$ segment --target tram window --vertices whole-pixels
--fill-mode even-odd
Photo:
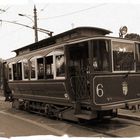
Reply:
[[[134,70],[134,44],[127,43],[123,42],[116,42],[114,41],[112,42],[113,46],[113,63],[114,71],[129,71]]]
[[[93,65],[94,71],[109,71],[109,41],[105,40],[93,40]]]
[[[137,71],[140,71],[140,44],[136,44],[136,67]]]
[[[63,77],[65,75],[64,66],[64,54],[60,55],[56,55],[56,59],[55,57],[56,63],[56,77]]]
[[[24,59],[26,60],[23,60],[23,71],[24,77],[23,75],[24,79],[28,79],[29,77],[29,67],[28,60]]]
[[[48,56],[45,58],[46,66],[46,78],[49,79],[53,79],[53,72],[54,74],[53,69],[53,54],[52,56]]]
[[[70,61],[69,66],[69,71],[71,76],[80,75],[84,75],[88,73],[89,73],[89,62],[88,47],[88,42],[86,41],[84,42],[77,43],[75,44],[71,44],[69,47],[69,54],[70,58],[69,63]]]
[[[30,61],[31,71],[30,79],[31,77],[31,79],[35,79],[36,77],[36,71],[35,62],[36,64],[35,58],[32,58]]]
[[[12,77],[12,64],[9,64],[8,67],[9,68],[8,72],[8,76],[9,80],[10,80],[14,79]]]
[[[22,63],[21,62],[13,64],[13,79],[16,80],[22,80]]]
[[[18,80],[22,80],[22,63],[20,62],[21,63],[17,63],[17,68],[18,76]]]
[[[44,61],[43,60],[45,59],[41,58],[38,58],[37,61],[37,66],[38,70],[37,68],[38,74],[38,79],[44,79]]]
[[[13,80],[17,80],[17,73],[16,68],[16,64],[14,64],[12,65],[13,69]]]

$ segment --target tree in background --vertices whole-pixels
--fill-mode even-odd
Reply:
[[[137,41],[140,41],[140,35],[135,33],[129,33],[131,34],[126,34],[124,38]]]

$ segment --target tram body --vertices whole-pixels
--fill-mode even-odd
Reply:
[[[88,120],[110,116],[112,117],[117,115],[117,109],[139,104],[140,102],[140,85],[139,87],[140,79],[140,42],[132,41],[120,38],[114,38],[105,35],[110,33],[110,31],[98,28],[88,27],[80,27],[40,41],[16,50],[15,51],[17,56],[6,61],[5,67],[7,67],[7,71],[8,85],[11,91],[13,100],[12,102],[12,106],[17,109],[21,108],[25,110],[41,113],[50,116],[54,116],[61,119],[65,119],[77,121],[81,119]]]

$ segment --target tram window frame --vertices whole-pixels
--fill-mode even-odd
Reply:
[[[29,63],[30,63],[30,80],[37,80],[37,63],[36,63],[36,56],[35,57],[30,58]],[[34,68],[34,77],[32,77],[32,68]],[[32,64],[34,65],[34,67],[32,67]],[[33,63],[34,63],[34,64]]]
[[[136,67],[134,62],[135,60],[135,56],[136,58],[135,54],[135,50],[134,43],[133,42],[125,41],[121,40],[123,41],[119,40],[112,40],[112,46],[111,44],[112,47],[111,46],[112,50],[112,70],[114,73],[127,72],[135,72],[136,71]],[[132,65],[133,69],[129,69],[125,70],[126,69],[121,69],[119,70],[115,69],[114,62],[114,51],[113,53],[114,49],[113,51],[114,48],[113,47],[116,45],[113,43],[117,43],[119,44],[117,45],[122,44],[126,46],[128,46],[129,44],[129,46],[132,50],[133,56],[133,60]],[[117,52],[122,52],[123,53],[127,51],[125,49],[127,48],[118,47],[120,50]],[[131,58],[129,57],[125,58],[127,61],[128,59],[127,58]],[[123,59],[124,59],[124,57],[122,57]],[[124,62],[125,64],[127,63],[125,62]]]
[[[23,74],[22,65],[22,61],[19,61],[15,63],[12,63],[12,67],[13,79],[14,81],[19,80],[23,80]]]
[[[8,79],[9,81],[13,81],[13,63],[9,63],[8,66]],[[9,75],[10,73],[10,77]]]
[[[23,70],[22,61],[18,61],[17,64],[18,77],[18,80],[23,80]]]
[[[55,55],[55,60],[56,74],[56,78],[64,78],[65,76],[65,67],[64,54],[58,54],[60,55]],[[59,61],[61,62],[58,62]]]
[[[91,63],[92,59],[91,61],[92,54],[92,50],[91,52],[92,47],[90,43],[90,41],[83,41],[74,43],[68,45],[68,65],[69,75],[72,76],[85,76],[90,73],[90,68],[92,61]]]
[[[94,72],[109,72],[110,70],[111,65],[110,56],[110,51],[111,53],[110,46],[110,40],[104,39],[94,39],[96,40],[92,40],[92,50],[93,48],[92,57],[93,57],[92,62],[93,60],[92,64]]]
[[[59,75],[61,76],[57,75],[56,57],[57,57],[61,55],[64,55],[64,51],[63,47],[59,47],[61,48],[57,48],[53,50],[48,54],[45,56],[45,79],[65,79],[65,55],[64,58],[64,65],[63,68],[64,66],[64,71],[63,75]],[[49,70],[48,73],[47,75],[47,70]]]
[[[45,57],[45,79],[54,79],[54,58],[52,52],[50,53],[46,56]]]
[[[23,76],[23,80],[29,80],[30,72],[29,60],[27,59],[23,59],[22,62],[22,66]],[[27,71],[25,68],[25,64],[28,64],[26,65]],[[25,70],[26,70],[28,74],[24,74],[26,73]],[[26,77],[26,75],[27,75],[27,76]]]
[[[64,79],[65,77],[65,62],[64,49],[62,48],[58,48],[60,49],[56,49],[54,55],[54,62],[55,70],[55,74],[54,78],[57,79]],[[59,57],[62,56],[59,60],[62,62],[59,62],[59,66],[57,65],[58,63],[57,61],[57,57]]]
[[[41,56],[41,57],[39,57],[37,58],[36,63],[37,63],[37,78],[38,80],[44,79],[45,76],[45,63],[44,63],[44,57]],[[41,63],[39,62],[41,60]],[[39,65],[42,64],[42,65]],[[42,60],[41,59],[42,59]],[[42,69],[43,68],[43,69]],[[43,71],[42,70],[43,70]]]

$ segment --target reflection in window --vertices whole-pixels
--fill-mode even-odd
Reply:
[[[28,79],[29,77],[29,67],[28,60],[24,59],[23,61],[23,65],[24,75],[24,79]]]
[[[92,44],[93,46],[93,65],[94,71],[109,71],[109,41],[105,40],[93,40]]]
[[[44,79],[44,64],[43,60],[45,59],[41,58],[38,58],[37,61],[37,65],[38,71],[37,69],[38,73],[38,79]]]
[[[9,80],[12,80],[12,64],[10,64],[8,66],[9,68],[8,72],[8,76]]]
[[[61,77],[64,76],[65,72],[64,71],[64,55],[57,55],[56,58],[56,75],[57,77]]]
[[[36,74],[35,63],[35,58],[34,58],[30,60],[31,72],[31,76],[30,74],[31,79],[32,79],[36,78]]]
[[[48,56],[44,59],[47,59],[45,60],[46,64],[46,78],[49,79],[53,79],[53,72],[54,74],[53,69],[53,56]]]
[[[120,42],[113,42],[113,58],[114,70],[117,71],[127,71],[134,70],[134,45],[132,44]]]

